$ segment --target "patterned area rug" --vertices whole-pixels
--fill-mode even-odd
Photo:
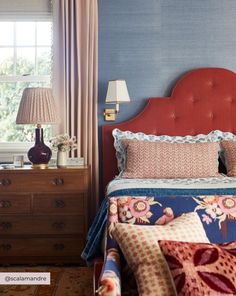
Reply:
[[[51,285],[38,286],[16,285],[14,286],[0,285],[0,295],[3,296],[93,296],[93,283],[92,279],[93,273],[93,269],[85,267],[47,267],[43,266],[31,267],[12,267],[0,267],[1,272],[51,272]]]

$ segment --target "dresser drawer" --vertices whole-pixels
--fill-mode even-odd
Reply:
[[[51,234],[76,234],[80,235],[84,237],[85,235],[85,225],[83,216],[51,216],[53,215],[47,216],[23,216],[16,215],[14,216],[0,216],[0,235],[26,235],[24,234],[31,235],[42,234],[46,235]]]
[[[7,194],[0,194],[0,216],[3,214],[18,213],[25,214],[30,212],[30,195],[26,195],[14,194],[15,195]]]
[[[84,247],[87,230],[87,206],[90,193],[90,168],[86,166],[75,168],[62,168],[34,169],[29,166],[21,168],[0,170],[0,264],[47,264],[82,263],[81,254]]]
[[[45,195],[38,194],[34,195],[33,200],[33,212],[36,214],[83,214],[85,209],[85,198],[84,194],[80,193],[76,194],[43,194]]]
[[[62,192],[79,191],[85,191],[87,188],[87,179],[85,175],[82,170],[78,171],[74,174],[69,172],[68,173],[64,172],[60,173],[60,169],[56,172],[49,170],[44,170],[43,174],[40,170],[36,171],[29,171],[27,174],[25,173],[18,174],[14,171],[6,176],[6,174],[0,173],[0,187],[1,191],[6,192],[14,192],[18,191],[27,192],[37,191],[44,192],[53,192],[58,191]]]
[[[46,238],[38,239],[40,238],[34,239],[26,238],[24,239],[1,239],[0,244],[0,256],[9,257],[14,256],[18,257],[29,256],[53,256],[51,257],[58,256],[80,256],[83,248],[83,241],[78,238]]]

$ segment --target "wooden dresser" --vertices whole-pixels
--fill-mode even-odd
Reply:
[[[84,263],[80,256],[81,252],[84,246],[87,230],[87,202],[89,191],[90,176],[88,167],[59,169],[55,168],[51,168],[43,170],[37,169],[33,169],[25,167],[20,169],[0,170],[0,264],[26,264],[24,263],[36,264],[41,263],[46,264],[53,263],[57,264],[74,263]]]

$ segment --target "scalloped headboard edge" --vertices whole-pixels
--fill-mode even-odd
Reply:
[[[205,134],[216,129],[232,132],[236,134],[236,74],[229,70],[222,68],[200,68],[189,72],[182,77],[176,84],[170,97],[164,97],[150,98],[143,111],[133,118],[120,124],[106,125],[102,126],[102,154],[103,184],[104,188],[118,173],[112,134],[114,128],[136,132],[143,132],[147,134],[162,135],[194,135],[202,133]]]

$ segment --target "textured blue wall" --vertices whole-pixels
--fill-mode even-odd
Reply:
[[[108,80],[120,78],[126,79],[132,103],[120,106],[121,111],[116,122],[127,120],[139,112],[143,107],[147,98],[153,96],[168,96],[172,87],[178,78],[187,71],[199,67],[224,67],[236,71],[236,0],[99,0],[99,111],[98,116],[100,125],[105,124],[103,117],[104,102],[106,93]]]

